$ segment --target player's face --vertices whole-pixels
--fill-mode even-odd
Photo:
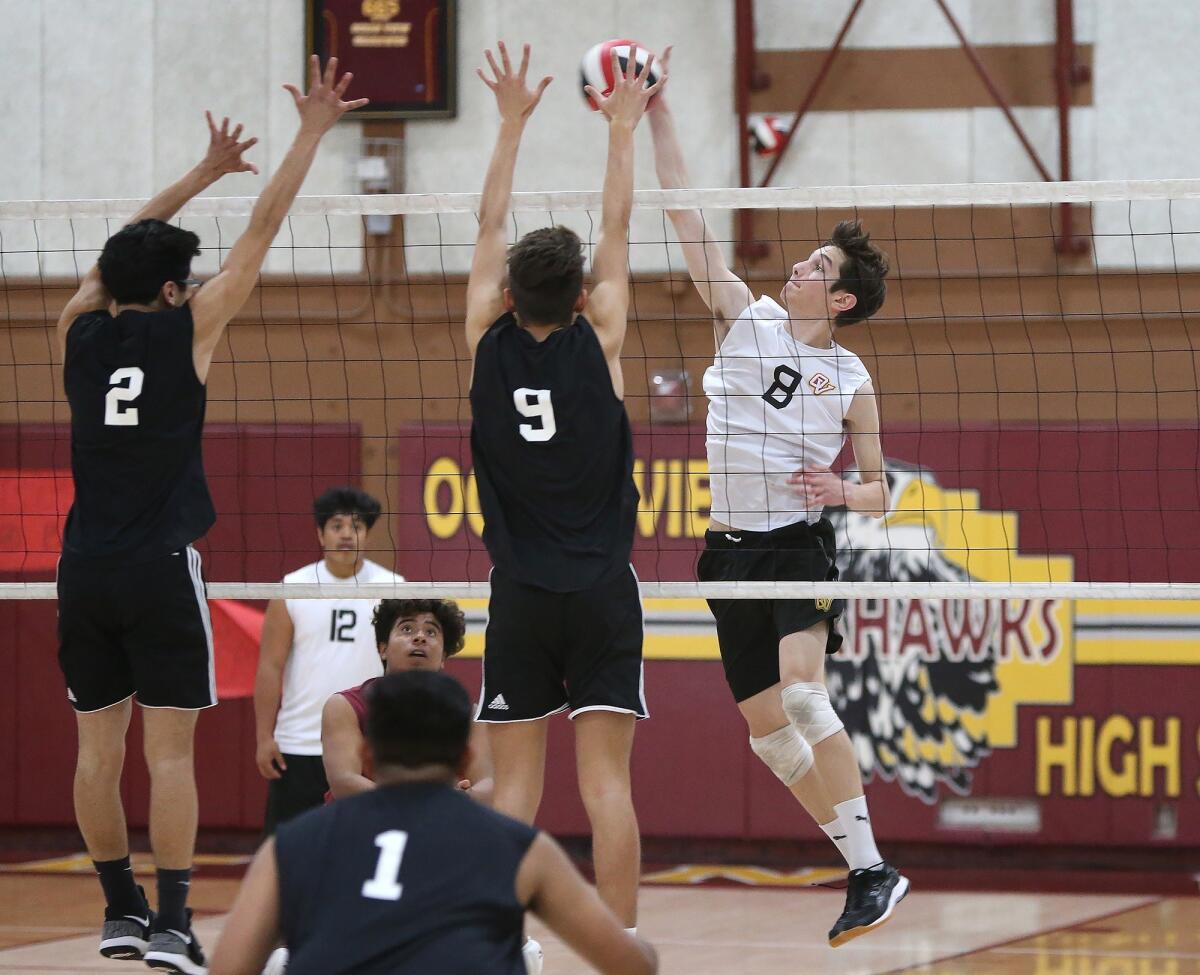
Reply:
[[[787,309],[791,318],[798,319],[831,318],[837,313],[831,306],[834,295],[830,291],[830,286],[837,280],[838,271],[846,255],[837,247],[832,245],[826,245],[810,253],[808,258],[793,265],[792,274],[781,291],[781,302]]]
[[[353,566],[366,546],[368,528],[357,514],[340,513],[332,516],[318,532],[318,538],[327,560],[333,564]]]
[[[443,630],[436,617],[431,613],[426,612],[397,619],[392,629],[384,654],[386,672],[413,670],[441,670],[445,662]]]

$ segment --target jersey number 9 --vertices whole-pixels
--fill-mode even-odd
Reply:
[[[551,440],[556,432],[556,423],[551,398],[551,391],[547,389],[532,389],[523,387],[515,390],[513,394],[514,404],[518,412],[523,416],[538,421],[537,425],[530,423],[519,424],[519,432],[524,439],[531,442],[545,442]]]

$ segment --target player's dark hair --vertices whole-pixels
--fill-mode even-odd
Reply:
[[[856,302],[853,308],[838,313],[835,319],[837,326],[850,325],[867,319],[883,305],[887,290],[884,279],[890,269],[887,258],[882,250],[870,242],[870,235],[857,220],[848,220],[837,223],[827,243],[837,247],[846,255],[838,270],[838,277],[831,286],[830,291],[843,291],[855,295]]]
[[[411,767],[443,764],[457,769],[466,751],[470,732],[471,706],[469,695],[458,681],[443,672],[431,671],[405,671],[386,674],[373,683],[367,694],[368,705],[366,735],[376,767],[387,765]]]
[[[422,613],[431,613],[442,628],[444,653],[447,658],[464,648],[466,628],[464,613],[455,601],[431,599],[382,599],[375,609],[372,619],[377,646],[385,646],[389,641],[391,633],[397,620],[415,616]]]
[[[574,305],[583,287],[583,257],[581,240],[572,230],[562,226],[533,230],[526,234],[508,250],[508,286],[512,293],[518,319],[522,324],[567,325],[574,321]]]
[[[107,240],[98,260],[101,282],[117,304],[149,304],[155,301],[163,285],[169,281],[181,282],[189,278],[192,259],[200,254],[199,235],[159,220],[147,219],[126,226]]]
[[[377,499],[362,490],[348,486],[339,486],[327,490],[314,500],[313,511],[318,529],[323,529],[330,518],[340,514],[357,516],[369,530],[374,524],[381,513],[381,504]]]

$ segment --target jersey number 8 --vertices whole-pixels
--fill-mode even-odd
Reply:
[[[551,440],[556,432],[556,423],[551,398],[551,391],[547,389],[532,389],[523,387],[515,390],[513,394],[514,404],[518,412],[525,417],[537,420],[539,424],[525,423],[519,424],[519,432],[524,439],[531,442],[545,442]]]
[[[105,397],[105,425],[114,426],[137,426],[139,422],[138,408],[130,406],[123,408],[123,404],[130,403],[141,394],[144,380],[144,371],[137,367],[124,367],[113,372],[109,378],[110,388]],[[127,379],[129,384],[124,385]]]

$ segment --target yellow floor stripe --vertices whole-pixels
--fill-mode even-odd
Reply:
[[[711,880],[730,881],[750,886],[777,887],[807,887],[846,878],[846,871],[842,869],[826,868],[805,868],[792,872],[782,872],[761,867],[724,865],[683,865],[670,869],[643,875],[642,882],[646,884],[665,885],[697,885]]]

